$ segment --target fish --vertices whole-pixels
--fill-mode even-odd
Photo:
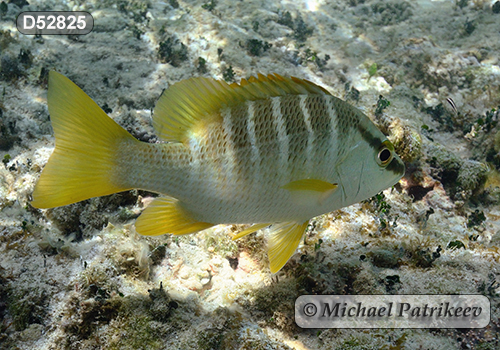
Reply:
[[[206,77],[194,77],[173,84],[162,93],[153,109],[152,122],[160,143],[140,142],[111,118],[73,82],[61,74],[50,71],[47,103],[55,138],[55,148],[43,170],[32,194],[32,206],[38,208],[52,208],[132,189],[142,189],[160,194],[142,212],[135,223],[136,231],[142,235],[153,236],[165,234],[181,235],[195,233],[220,224],[252,224],[248,228],[234,235],[234,240],[269,226],[267,253],[271,272],[276,274],[294,254],[312,218],[364,200],[397,183],[406,170],[404,164],[395,151],[393,145],[369,118],[355,107],[330,94],[326,89],[307,80],[275,74],[253,76],[232,84]]]

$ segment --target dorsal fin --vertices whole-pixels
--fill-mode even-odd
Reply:
[[[329,94],[326,90],[309,81],[293,77],[289,78],[274,74],[266,76],[259,74],[257,78],[252,76],[247,80],[243,78],[240,84],[234,83],[229,85],[225,82],[203,77],[192,78],[174,84],[163,93],[155,106],[153,118],[153,125],[158,136],[165,141],[175,141],[180,142],[184,140],[187,132],[199,121],[215,113],[224,107],[230,107],[251,100],[256,100],[291,94]]]

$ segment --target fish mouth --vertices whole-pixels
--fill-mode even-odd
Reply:
[[[386,171],[387,170],[395,174],[395,175],[399,175],[399,179],[400,178],[405,174],[405,167],[404,163],[399,156],[395,155],[394,156],[394,157],[390,164],[386,167]]]

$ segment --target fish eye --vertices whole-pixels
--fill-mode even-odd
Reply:
[[[377,157],[377,162],[380,166],[384,167],[388,165],[391,161],[393,158],[394,147],[393,146],[390,142],[391,141],[386,140],[381,144]]]

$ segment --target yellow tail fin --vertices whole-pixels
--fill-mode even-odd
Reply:
[[[32,206],[39,208],[48,208],[66,205],[94,197],[101,196],[123,191],[128,189],[112,182],[112,172],[116,162],[116,151],[121,143],[127,140],[136,141],[129,133],[110,118],[106,114],[95,102],[70,80],[57,72],[51,71],[49,77],[48,106],[55,137],[55,149],[43,171],[33,193]]]

